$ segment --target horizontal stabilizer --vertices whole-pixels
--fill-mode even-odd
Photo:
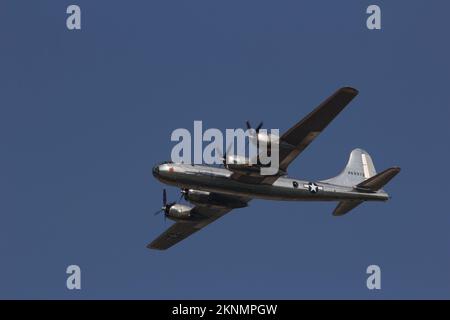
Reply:
[[[337,206],[333,212],[333,215],[336,216],[340,216],[345,214],[356,207],[364,201],[358,200],[343,200],[345,201],[340,201]]]
[[[400,168],[398,167],[393,167],[388,169],[387,169],[380,173],[362,182],[355,186],[355,187],[358,191],[367,192],[375,192],[382,188],[385,185],[394,177],[400,172]]]

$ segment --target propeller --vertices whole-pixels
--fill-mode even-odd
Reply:
[[[188,201],[188,197],[189,189],[185,188],[181,188],[181,194],[179,200],[179,202],[182,198],[186,201]]]
[[[167,203],[167,198],[166,189],[163,189],[163,205],[160,210],[156,211],[154,214],[155,216],[163,212],[165,213],[165,217],[168,214],[171,207],[171,206],[175,204],[176,202]]]
[[[260,129],[262,128],[263,124],[262,120],[256,128],[255,127],[256,134],[258,134]],[[247,129],[252,129],[252,127],[249,121],[247,119],[246,123]]]

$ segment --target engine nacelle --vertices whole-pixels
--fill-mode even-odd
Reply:
[[[175,221],[180,220],[189,220],[191,217],[191,212],[193,208],[185,205],[177,204],[173,204],[166,215],[169,219],[171,219]]]
[[[245,175],[254,176],[260,176],[261,172],[261,167],[256,165],[238,164],[227,164],[227,168],[231,171]]]
[[[226,161],[226,168],[234,172],[237,172],[246,175],[251,175],[255,176],[260,175],[260,166],[257,165],[259,164],[254,163],[250,163],[250,159],[244,156],[238,155],[228,155]]]
[[[250,163],[249,158],[241,156],[228,156],[227,161],[225,165],[228,170],[245,175],[249,176],[260,177],[261,175],[261,169],[265,167],[269,167],[268,165],[264,165],[260,163]],[[287,173],[279,168],[277,176],[285,175]]]
[[[210,203],[211,199],[210,198],[210,192],[202,191],[200,190],[188,189],[183,191],[186,200],[191,202],[195,204],[206,204]]]
[[[228,155],[226,158],[226,164],[229,165],[236,165],[247,166],[251,165],[250,163],[250,159],[247,157],[240,155]]]
[[[265,143],[268,148],[270,148],[270,145],[275,142],[279,141],[280,137],[274,134],[269,134],[266,132],[260,132],[256,135],[252,137],[254,138],[249,140],[255,144],[258,143]]]
[[[257,177],[261,177],[261,169],[265,166],[255,165],[229,164],[225,167],[229,170],[243,175]],[[286,172],[278,168],[278,172],[276,174],[277,176],[281,176],[286,174]]]
[[[235,197],[225,195],[225,194],[212,193],[204,191],[191,189],[185,189],[181,192],[183,192],[185,199],[195,205],[204,206],[206,205],[211,206],[223,207],[232,208],[241,208],[247,206],[247,202],[241,201]]]

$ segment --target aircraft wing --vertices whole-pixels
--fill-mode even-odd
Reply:
[[[292,127],[280,137],[279,146],[279,167],[282,171],[286,171],[289,165],[327,126],[347,105],[358,93],[356,89],[349,87],[343,87],[337,91],[324,101],[305,117]],[[232,178],[242,182],[257,184],[271,184],[277,180],[279,176],[248,176],[237,173],[233,173]]]
[[[193,234],[232,210],[232,208],[224,207],[201,205],[203,206],[195,206],[191,212],[194,215],[201,216],[205,219],[189,222],[177,222],[170,227],[146,247],[150,249],[165,250],[169,248]],[[239,200],[248,202],[251,199],[247,198],[239,197]]]
[[[343,87],[337,91],[323,102],[310,113],[286,132],[280,137],[280,144],[284,143],[292,147],[288,148],[280,147],[280,155],[279,157],[280,169],[286,170],[290,163],[317,137],[327,126],[347,105],[358,93],[356,89],[349,87]]]

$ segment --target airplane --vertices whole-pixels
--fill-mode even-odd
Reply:
[[[337,205],[333,212],[334,216],[342,216],[366,201],[387,201],[390,197],[382,188],[401,171],[399,167],[391,167],[377,174],[370,154],[359,148],[352,150],[347,164],[343,171],[335,177],[319,181],[309,181],[287,177],[287,169],[290,164],[358,94],[357,90],[351,87],[342,87],[286,132],[279,137],[279,169],[276,175],[259,175],[254,169],[254,165],[237,165],[229,164],[224,156],[223,167],[175,163],[167,161],[153,167],[152,172],[155,178],[165,184],[181,188],[181,196],[193,206],[167,201],[166,189],[163,190],[163,206],[156,214],[163,212],[165,217],[176,222],[148,245],[150,249],[164,250],[169,248],[203,228],[234,209],[247,207],[252,199],[295,201],[338,201]],[[263,126],[261,122],[256,133],[259,139],[258,131]],[[246,126],[250,128],[249,121]]]

